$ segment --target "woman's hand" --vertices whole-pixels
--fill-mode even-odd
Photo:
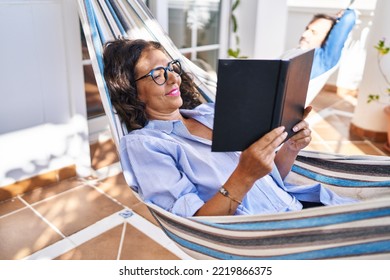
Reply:
[[[278,127],[265,135],[254,143],[241,153],[239,162],[236,168],[223,186],[228,191],[229,195],[235,199],[235,201],[218,193],[205,203],[194,215],[221,215],[232,214],[235,212],[238,205],[237,201],[241,201],[253,185],[255,181],[271,172],[274,164],[275,155],[275,151],[283,142],[286,138],[287,134],[284,127]]]
[[[277,166],[280,174],[283,180],[287,176],[290,171],[299,152],[299,151],[308,146],[311,140],[311,131],[308,124],[305,120],[309,113],[311,112],[312,108],[311,106],[308,106],[304,112],[303,120],[296,125],[293,129],[297,133],[290,138],[290,139],[285,142],[275,157],[275,163]]]
[[[242,153],[240,157],[239,163],[232,175],[233,176],[237,177],[240,184],[250,188],[254,183],[258,179],[268,174],[272,170],[274,163],[275,154],[275,150],[280,146],[287,137],[287,133],[284,127],[278,127],[273,130],[265,135],[255,142],[245,150]]]
[[[265,135],[254,143],[241,153],[240,159],[236,168],[223,186],[235,200],[235,202],[229,198],[218,193],[205,203],[195,214],[203,216],[208,215],[230,215],[235,212],[238,205],[237,201],[241,201],[253,185],[255,181],[268,174],[272,171],[274,163],[278,166],[280,173],[283,179],[289,172],[299,150],[306,146],[310,141],[310,132],[307,122],[302,121],[295,126],[298,133],[288,140],[281,148],[276,155],[275,150],[280,146],[287,137],[287,133],[284,127],[278,127]],[[305,108],[304,119],[310,113],[311,107]]]
[[[290,138],[290,139],[285,142],[284,146],[285,146],[292,151],[298,152],[304,148],[308,146],[311,141],[311,131],[309,127],[309,125],[305,120],[305,119],[308,115],[312,109],[312,108],[313,107],[309,106],[305,109],[303,120],[300,122],[295,126],[294,125],[293,131],[297,133]]]

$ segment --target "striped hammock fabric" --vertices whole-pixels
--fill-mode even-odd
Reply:
[[[286,181],[301,185],[318,182],[340,194],[357,198],[360,202],[346,205],[311,208],[300,211],[264,215],[184,218],[176,216],[154,205],[147,205],[165,233],[185,252],[196,259],[339,259],[390,259],[390,158],[375,156],[346,156],[316,152],[302,151],[296,161]],[[119,148],[119,139],[127,133],[113,109],[103,77],[102,44],[119,37],[140,38],[161,42],[170,56],[183,59],[183,68],[197,77],[196,82],[206,101],[214,101],[216,82],[205,72],[183,57],[142,2],[134,0],[78,0],[80,16],[87,41],[95,75],[104,108],[108,117],[114,141]],[[123,165],[124,178],[130,176]]]

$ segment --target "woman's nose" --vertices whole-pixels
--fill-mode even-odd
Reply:
[[[167,75],[168,82],[177,82],[177,81],[180,76],[179,74],[172,70],[173,71],[168,70],[167,73],[168,77]]]

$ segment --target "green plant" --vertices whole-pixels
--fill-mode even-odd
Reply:
[[[390,96],[390,81],[389,79],[384,72],[383,68],[382,63],[384,56],[388,54],[390,51],[390,47],[386,45],[386,41],[384,37],[383,39],[379,40],[379,42],[374,47],[377,51],[377,61],[380,73],[384,80],[386,84],[386,89],[385,96],[386,94],[389,98]],[[381,94],[369,94],[367,102],[369,103],[375,101],[379,101],[380,99]]]
[[[238,48],[240,41],[238,34],[237,35],[238,28],[237,19],[234,13],[234,12],[239,5],[240,4],[240,0],[236,0],[233,4],[231,10],[231,17],[232,27],[232,31],[234,35],[236,48],[235,50],[231,48],[228,49],[228,54],[230,57],[237,58],[247,58],[247,56],[240,56],[240,51],[241,51],[239,47]]]

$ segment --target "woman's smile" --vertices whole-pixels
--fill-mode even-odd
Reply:
[[[175,88],[173,89],[165,95],[168,96],[172,96],[177,97],[175,96],[180,96],[180,92],[179,88]]]

